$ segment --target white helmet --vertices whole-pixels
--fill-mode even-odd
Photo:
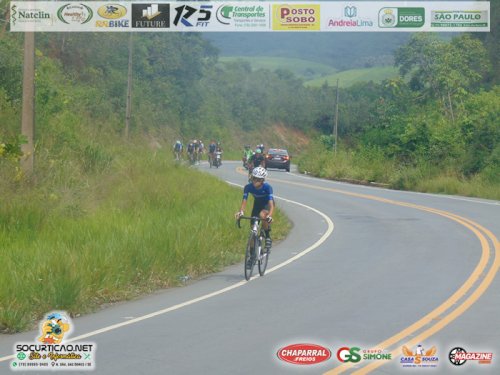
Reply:
[[[260,178],[264,179],[267,177],[268,173],[266,169],[262,167],[255,167],[252,172],[252,176],[256,178]]]

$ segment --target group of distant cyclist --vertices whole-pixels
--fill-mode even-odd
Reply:
[[[214,166],[219,167],[222,163],[222,154],[223,152],[221,144],[219,141],[212,140],[208,146],[208,148],[206,148],[202,140],[194,139],[189,141],[185,147],[181,140],[176,141],[173,146],[174,160],[179,161],[184,160],[184,150],[186,153],[187,161],[192,165],[200,164],[204,154],[207,153],[207,157],[210,167]]]

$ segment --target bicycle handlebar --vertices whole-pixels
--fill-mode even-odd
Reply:
[[[261,219],[260,217],[250,216],[240,216],[237,220],[237,224],[239,228],[241,228],[240,221],[241,219],[252,220],[261,221]]]

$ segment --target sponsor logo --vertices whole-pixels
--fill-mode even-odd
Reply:
[[[425,8],[382,8],[379,12],[379,28],[419,28],[423,26],[425,22]]]
[[[403,355],[400,359],[400,363],[403,367],[426,368],[436,368],[440,359],[436,356],[437,350],[435,346],[428,350],[425,350],[423,346],[419,344],[414,352],[404,345],[402,348]]]
[[[65,343],[66,337],[72,333],[73,325],[66,312],[52,312],[47,315],[45,320],[40,323],[40,335],[36,338],[37,342],[17,342],[14,348],[15,352],[15,358],[11,363],[11,369],[25,371],[33,370],[37,371],[44,370],[60,371],[77,370],[95,370],[95,353],[96,347],[95,343],[83,342],[77,342]]]
[[[57,16],[59,20],[66,24],[86,24],[92,19],[93,15],[93,10],[88,6],[84,4],[75,4],[71,3],[59,8],[57,12]]]
[[[341,347],[337,352],[337,358],[340,362],[345,363],[351,362],[356,363],[360,362],[361,360],[365,361],[384,360],[392,360],[392,354],[384,352],[384,350],[380,349],[362,349],[359,347]]]
[[[127,14],[127,10],[124,6],[117,4],[107,4],[100,7],[97,12],[100,17],[107,19],[118,19],[123,17]]]
[[[175,8],[176,13],[173,24],[178,27],[179,23],[187,27],[191,27],[195,26],[200,27],[206,27],[209,25],[211,18],[213,5],[201,5],[199,9],[193,7],[188,5],[183,5]]]
[[[13,27],[18,23],[39,23],[52,24],[53,22],[51,14],[41,9],[35,8],[34,9],[28,8],[24,8],[25,4],[19,4],[23,6],[22,9],[15,4],[11,6],[10,17],[11,23]]]
[[[219,22],[220,23],[224,25],[230,25],[232,20],[233,20],[234,14],[234,9],[235,7],[231,5],[223,5],[218,8],[216,13],[216,17]]]
[[[370,19],[362,18],[358,17],[358,8],[355,6],[346,6],[343,10],[343,17],[339,18],[333,18],[328,21],[328,28],[345,27],[372,27],[375,23]]]
[[[337,358],[339,361],[344,363],[349,362],[357,363],[361,360],[361,356],[359,353],[361,349],[358,347],[351,347],[353,348],[345,347],[341,347],[337,352]]]
[[[121,5],[117,4],[107,4],[98,8],[97,12],[99,16],[107,20],[96,20],[95,24],[96,27],[117,28],[128,28],[130,25],[130,21],[127,19],[120,19],[127,15],[127,8]]]
[[[488,11],[484,10],[485,11],[461,11],[431,11],[431,27],[488,27]]]
[[[307,30],[320,30],[320,5],[318,4],[313,5],[309,4],[291,4],[281,5],[273,4],[273,30],[287,30],[289,31],[298,30],[304,31]]]
[[[464,349],[460,347],[454,347],[449,353],[449,359],[452,364],[456,366],[460,366],[464,364],[469,360],[476,361],[480,364],[491,364],[493,357],[493,352],[468,352]]]
[[[170,28],[170,4],[146,3],[142,3],[140,4],[132,4],[132,28]]]
[[[357,7],[353,6],[346,6],[344,9],[344,15],[347,17],[352,18],[357,16]]]
[[[277,355],[280,360],[293,364],[298,365],[310,365],[320,363],[326,361],[331,358],[331,351],[323,346],[312,344],[294,344],[285,347],[278,350]]]
[[[216,18],[219,23],[226,26],[243,27],[266,27],[268,20],[268,13],[264,7],[259,5],[245,6],[241,6],[234,4],[230,5],[221,5],[216,11]]]

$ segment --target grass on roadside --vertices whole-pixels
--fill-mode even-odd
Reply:
[[[42,186],[11,191],[0,207],[0,252],[5,272],[0,273],[0,325],[4,331],[15,332],[29,329],[47,311],[64,310],[73,315],[94,311],[102,304],[129,299],[157,289],[180,285],[182,277],[196,278],[243,260],[246,232],[236,228],[233,216],[241,201],[241,191],[211,176],[186,167],[173,164],[167,157],[155,156],[149,151],[137,147],[131,150],[113,150],[113,160],[104,172],[93,176],[75,174],[71,179],[49,180]],[[289,226],[286,218],[278,212],[273,230],[275,239],[283,238]]]
[[[428,163],[422,163],[417,166],[402,165],[393,160],[384,157],[382,151],[375,148],[371,149],[366,148],[362,150],[339,150],[336,155],[331,151],[323,151],[306,153],[298,159],[299,171],[323,178],[341,180],[351,180],[362,183],[368,183],[373,182],[383,184],[390,188],[423,192],[476,197],[500,200],[500,191],[498,187],[498,177],[487,177],[480,175],[470,178],[466,178],[451,170],[444,170]]]

